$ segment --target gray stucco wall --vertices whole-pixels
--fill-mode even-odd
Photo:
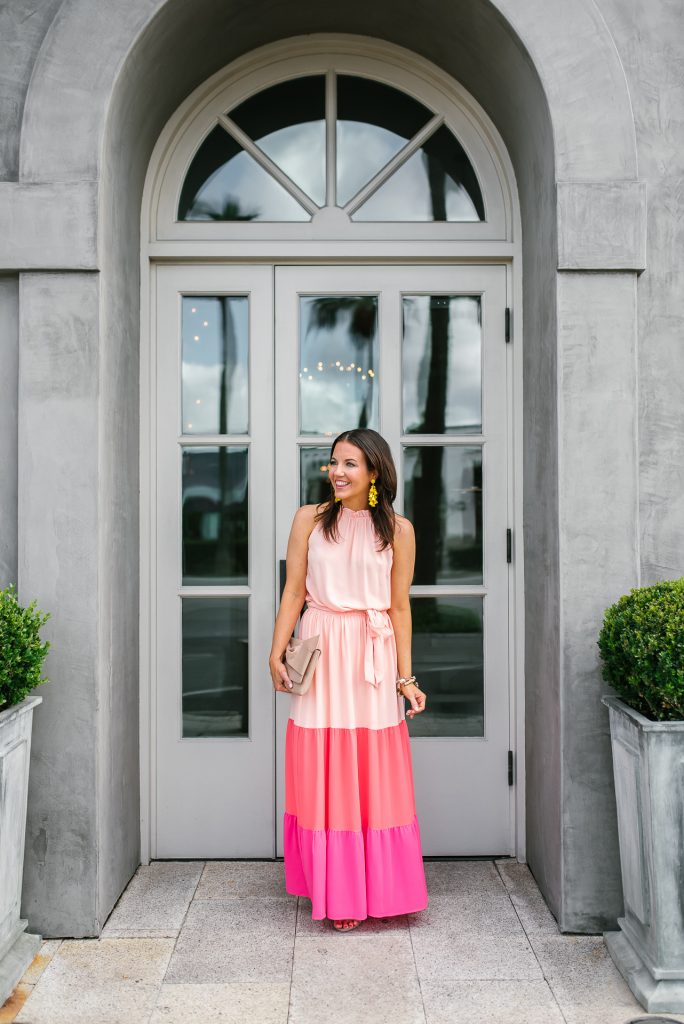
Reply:
[[[18,351],[19,328],[18,317],[18,275],[0,276],[0,364],[2,368],[0,375],[0,464],[2,471],[0,478],[0,580],[0,589],[17,582],[17,405]]]
[[[99,348],[97,331],[98,277],[92,274],[22,273],[20,296],[20,325],[22,352],[19,375],[19,486],[18,531],[19,596],[24,603],[33,598],[53,615],[42,633],[53,644],[45,665],[50,681],[40,687],[45,714],[34,715],[28,800],[29,808],[25,860],[30,865],[33,883],[23,887],[22,912],[33,925],[68,919],[72,936],[97,934],[95,895],[99,860],[97,763],[100,735],[98,724],[99,684],[97,668],[98,622],[98,438]],[[50,935],[55,925],[36,929]]]
[[[39,4],[31,0],[13,0],[0,6],[0,44],[2,48],[2,61],[0,65],[0,175],[0,181],[18,181],[20,130],[26,93],[36,57],[51,22],[63,0],[40,0]]]
[[[639,447],[639,528],[641,584],[684,575],[684,406],[682,398],[684,374],[684,144],[684,5],[667,0],[645,3],[599,0],[599,5],[611,29],[625,71],[633,103],[640,177],[646,182],[648,196],[647,270],[638,278],[638,339],[637,356],[639,391],[638,441]]]
[[[560,565],[563,594],[561,737],[562,751],[562,925],[567,931],[602,931],[606,926],[611,907],[616,916],[623,911],[618,849],[615,831],[615,803],[608,721],[601,711],[600,695],[608,690],[601,680],[596,638],[606,604],[638,582],[636,410],[636,279],[633,273],[568,273],[560,276],[558,295],[560,407],[559,415]]]
[[[18,180],[20,129],[25,97],[35,58],[48,27],[62,0],[47,0],[37,5],[29,0],[17,0],[0,5],[0,169],[0,182]],[[0,276],[0,357],[3,363],[0,378],[0,501],[0,588],[17,581],[17,383],[18,361],[18,275]]]
[[[649,196],[645,271],[635,279],[625,279],[622,306],[606,308],[602,276],[588,282],[587,306],[598,313],[598,322],[580,328],[591,337],[582,394],[601,405],[606,416],[600,463],[590,467],[589,480],[603,480],[598,496],[604,512],[597,506],[593,518],[599,527],[592,537],[577,538],[574,554],[586,551],[586,586],[578,591],[576,611],[566,617],[576,632],[595,627],[605,608],[630,587],[684,575],[684,409],[681,398],[684,373],[684,201],[681,184],[684,174],[684,7],[662,0],[648,4],[601,0],[599,5],[614,39],[626,75],[634,111],[639,175]],[[614,795],[612,762],[608,754],[608,722],[587,695],[611,691],[601,680],[597,649],[576,647],[582,658],[567,666],[568,686],[564,708],[564,753],[576,768],[572,788],[566,786],[563,810],[567,840],[564,846],[565,921],[586,921],[587,885],[585,846],[588,838],[596,854],[591,873],[605,886],[615,906],[621,897],[620,881],[613,876],[616,859],[612,830]],[[594,819],[588,812],[599,791],[605,816]],[[603,577],[602,602],[597,602],[591,581]],[[623,534],[624,548],[614,546],[615,530]],[[566,660],[573,656],[566,633],[564,647]],[[593,374],[603,375],[603,382],[597,389],[592,382]],[[634,564],[619,555],[631,549]],[[588,470],[585,464],[577,466],[577,477]],[[587,491],[581,496],[590,502],[596,498]],[[620,227],[610,224],[607,229],[614,235]],[[569,524],[571,508],[563,501]],[[606,817],[611,823],[610,833],[605,830]],[[629,437],[633,455],[624,442]]]

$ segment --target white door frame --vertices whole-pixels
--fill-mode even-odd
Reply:
[[[145,402],[140,407],[148,413],[141,423],[147,426],[145,437],[141,437],[141,715],[140,723],[141,778],[146,788],[141,787],[141,841],[145,855],[141,862],[146,864],[155,857],[154,831],[156,820],[155,789],[155,690],[153,673],[156,669],[155,645],[156,641],[156,578],[154,522],[156,514],[154,489],[151,485],[152,476],[145,478],[144,473],[156,473],[155,430],[157,405],[156,382],[151,370],[156,361],[156,317],[150,304],[151,329],[144,367]],[[511,616],[509,623],[508,650],[511,678],[510,692],[510,745],[515,754],[515,785],[512,793],[515,809],[512,818],[514,825],[513,843],[517,860],[524,862],[524,695],[522,691],[523,675],[520,664],[522,658],[524,634],[518,613],[522,600],[522,559],[521,546],[514,524],[521,521],[521,510],[516,517],[515,481],[522,468],[515,470],[516,457],[515,408],[515,373],[521,370],[522,358],[515,359],[515,346],[510,344],[508,374],[509,404],[508,413],[510,485],[507,489],[508,520],[514,535],[513,558],[509,574],[508,600]],[[156,266],[150,265],[150,277],[155,296],[157,287]],[[512,267],[506,264],[507,289],[512,285]],[[463,266],[463,261],[454,261],[453,267]],[[314,269],[308,260],[303,266]],[[200,268],[195,266],[195,277]]]
[[[524,552],[523,547],[523,356],[521,218],[513,168],[501,136],[481,106],[465,89],[433,64],[400,47],[360,37],[322,35],[290,40],[264,47],[240,59],[204,83],[177,110],[162,133],[150,161],[141,207],[140,452],[140,769],[141,863],[148,864],[152,855],[151,829],[154,816],[152,766],[156,739],[153,732],[152,681],[157,670],[153,648],[156,603],[153,524],[155,520],[153,485],[156,473],[156,455],[153,444],[157,397],[154,373],[157,324],[155,318],[157,266],[163,261],[183,265],[195,263],[337,264],[506,263],[512,322],[508,380],[509,487],[507,493],[508,522],[513,536],[513,557],[509,575],[509,621],[508,648],[512,677],[510,734],[515,766],[515,848],[517,860],[525,862]],[[297,230],[291,238],[281,223],[268,237],[262,224],[254,235],[227,230],[202,238],[158,238],[157,215],[163,171],[175,144],[188,128],[198,110],[231,81],[239,92],[248,76],[261,73],[278,58],[311,59],[321,52],[332,53],[347,49],[364,68],[363,59],[386,64],[386,81],[401,81],[410,92],[409,80],[439,93],[445,103],[466,112],[471,125],[486,142],[499,177],[507,213],[503,232],[494,237],[455,230],[447,237],[444,231],[426,232],[397,231],[397,225],[376,225],[373,236],[367,230],[336,233],[333,221],[324,218],[307,233]],[[166,188],[176,188],[179,184],[166,180]]]

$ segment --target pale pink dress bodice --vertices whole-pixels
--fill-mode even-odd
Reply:
[[[338,518],[339,541],[326,540],[319,521],[309,535],[306,583],[306,610],[301,620],[299,636],[303,638],[319,634],[322,652],[311,689],[302,697],[293,696],[292,716],[299,726],[350,728],[363,727],[377,729],[396,725],[403,717],[403,699],[396,692],[397,653],[394,631],[388,611],[391,605],[392,545],[380,551],[370,510],[355,511],[342,506]]]
[[[391,571],[393,560],[393,550],[390,544],[384,551],[375,550],[380,542],[376,537],[370,510],[354,511],[342,505],[338,518],[339,542],[325,540],[320,524],[316,524],[309,538],[309,554],[306,581],[306,602],[339,611],[375,609],[387,610],[391,603]]]

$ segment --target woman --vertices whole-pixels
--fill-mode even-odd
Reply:
[[[393,512],[392,503],[396,496],[396,472],[388,443],[373,429],[354,429],[340,434],[332,444],[329,472],[334,495],[322,506],[304,505],[295,513],[287,549],[287,577],[275,626],[269,663],[275,691],[289,692],[290,684],[282,659],[305,599],[308,606],[300,622],[300,638],[319,635],[321,653],[310,688],[304,695],[292,695],[286,738],[286,797],[284,821],[284,860],[287,892],[312,899],[312,919],[331,918],[337,931],[351,930],[367,917],[386,917],[425,909],[428,900],[414,796],[411,755],[403,698],[410,700],[409,719],[425,710],[426,696],[411,674],[411,616],[409,594],[416,555],[412,523]]]

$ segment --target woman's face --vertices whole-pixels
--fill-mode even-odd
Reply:
[[[377,478],[375,473],[369,472],[364,454],[361,449],[347,441],[341,441],[336,444],[329,465],[329,478],[334,488],[335,497],[339,498],[346,504],[366,504],[371,477]]]

